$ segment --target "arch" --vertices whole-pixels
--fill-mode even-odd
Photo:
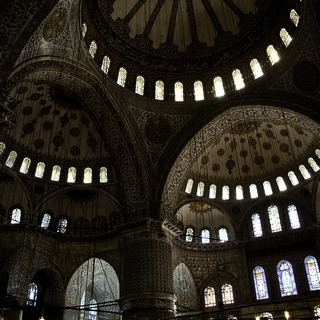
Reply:
[[[215,199],[216,197],[217,188],[215,184],[211,184],[209,190],[209,198],[211,199]]]
[[[35,177],[39,178],[43,178],[45,168],[45,164],[43,162],[39,162],[37,165],[35,173]]]
[[[49,228],[50,223],[51,219],[51,217],[50,213],[46,213],[48,212],[44,213],[41,221],[40,227],[41,227],[45,229]]]
[[[164,82],[160,80],[157,80],[155,83],[155,99],[158,100],[164,100]]]
[[[223,227],[221,229],[220,227],[218,231],[220,242],[225,242],[229,240],[228,233],[227,229]]]
[[[11,151],[7,159],[5,165],[11,168],[12,168],[14,164],[17,157],[17,152],[15,151]]]
[[[256,184],[250,184],[249,189],[251,199],[255,199],[258,198],[258,190]]]
[[[6,147],[5,143],[4,142],[0,142],[0,156],[2,154]]]
[[[236,90],[240,90],[244,88],[245,86],[244,80],[241,71],[239,69],[235,69],[234,71],[233,69],[232,75],[234,83],[235,88]]]
[[[297,10],[292,9],[290,12],[290,18],[292,22],[293,22],[296,27],[298,26],[300,19],[300,17],[296,11]]]
[[[124,67],[120,67],[118,72],[117,83],[119,85],[123,87],[125,87],[126,80],[127,76],[127,71]]]
[[[255,288],[256,298],[258,300],[268,299],[269,297],[268,289],[266,279],[265,270],[260,266],[258,266],[253,269],[253,276]]]
[[[224,284],[221,288],[222,300],[223,304],[232,304],[234,303],[234,299],[233,288],[231,284]]]
[[[309,165],[310,165],[314,172],[318,172],[320,168],[316,162],[312,157],[309,157],[308,160]]]
[[[288,296],[296,295],[298,294],[293,270],[291,263],[285,260],[283,260],[278,263],[277,268],[277,272],[280,290],[281,297]]]
[[[210,231],[207,229],[203,229],[201,232],[201,242],[204,243],[210,243]]]
[[[183,83],[181,82],[175,82],[174,87],[174,93],[175,101],[179,102],[183,102],[184,100],[184,96]]]
[[[299,170],[301,174],[305,180],[309,179],[311,176],[309,172],[305,166],[304,165],[300,165],[299,168]]]
[[[57,165],[55,165],[52,170],[51,179],[53,181],[59,181],[60,179],[61,167]]]
[[[31,163],[31,159],[27,157],[26,156],[23,160],[19,171],[24,174],[27,174]]]
[[[297,209],[295,205],[292,204],[287,207],[289,217],[290,225],[291,229],[297,229],[301,227],[300,222],[300,221]]]
[[[213,79],[213,90],[215,94],[216,97],[221,97],[225,95],[225,92],[222,78],[219,76],[218,76]]]
[[[309,288],[311,292],[312,291],[320,290],[320,273],[318,263],[316,258],[312,256],[307,256],[304,261],[305,268],[307,276]]]
[[[288,32],[285,28],[283,28],[281,29],[279,34],[282,41],[286,48],[287,47],[288,47],[292,41],[292,38]]]
[[[254,78],[255,79],[256,79],[260,78],[263,74],[263,72],[260,64],[257,59],[253,59],[250,61],[250,65]]]
[[[95,40],[92,40],[89,47],[89,53],[93,59],[95,57],[97,50],[97,44]]]
[[[75,183],[76,181],[76,168],[72,167],[71,166],[68,170],[67,181],[69,183]]]
[[[107,183],[108,181],[107,168],[105,167],[101,167],[100,169],[100,173],[99,177],[100,179],[100,183]]]
[[[274,47],[273,45],[269,45],[266,50],[267,54],[268,57],[271,64],[272,65],[273,65],[277,62],[278,62],[280,58],[279,57],[278,53]]]
[[[273,194],[272,187],[271,188],[271,183],[268,181],[264,181],[263,184],[264,192],[266,196],[269,196]]]
[[[185,194],[186,193],[190,194],[192,191],[193,185],[193,181],[192,179],[188,179],[185,190]]]
[[[38,291],[38,287],[33,281],[31,284],[30,282],[28,289],[27,300],[26,304],[30,306],[35,306],[37,305]]]
[[[295,186],[299,184],[299,181],[296,175],[293,171],[289,171],[288,174],[289,179],[292,185]]]
[[[145,82],[145,78],[143,76],[139,75],[138,75],[136,79],[135,93],[140,95],[144,95]]]
[[[236,199],[239,200],[243,200],[244,198],[243,187],[241,185],[237,185],[239,186],[236,186]]]
[[[194,82],[194,99],[195,101],[199,101],[204,100],[204,92],[203,85],[202,81],[198,80]]]
[[[276,178],[276,182],[278,186],[280,192],[287,190],[287,187],[283,178],[284,177],[279,176]]]
[[[229,186],[226,186],[226,185],[222,187],[222,200],[229,200],[230,195],[229,194]]]
[[[282,228],[279,213],[278,208],[276,205],[272,205],[268,207],[268,214],[270,225],[271,232],[274,233],[282,231]]]
[[[92,183],[92,169],[88,167],[84,169],[84,172],[83,183],[89,184]]]
[[[216,306],[216,298],[215,291],[213,287],[206,287],[204,291],[204,301],[205,307],[212,307]]]
[[[11,224],[19,224],[21,222],[22,212],[20,208],[14,208],[11,212]]]
[[[67,230],[68,220],[64,218],[61,218],[60,220],[59,218],[57,230],[58,233],[62,233],[62,234],[66,233]]]
[[[110,67],[111,61],[109,57],[110,56],[104,56],[103,61],[102,59],[101,70],[106,74],[108,74]]]
[[[197,187],[197,191],[196,195],[200,197],[202,197],[204,193],[205,186],[203,182],[199,182]]]

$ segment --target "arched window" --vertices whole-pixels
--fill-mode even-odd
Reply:
[[[222,200],[228,200],[229,198],[229,187],[227,186],[223,186],[222,189]]]
[[[200,80],[194,82],[194,97],[195,101],[199,101],[204,100],[204,95],[203,84]]]
[[[210,243],[210,231],[207,229],[203,229],[201,233],[201,242],[204,243]]]
[[[1,142],[0,143],[0,156],[2,154],[6,147],[5,143]]]
[[[92,183],[92,169],[88,167],[84,169],[84,172],[83,183],[88,183],[86,184]]]
[[[299,168],[299,170],[305,180],[310,178],[311,176],[309,172],[304,165],[300,165]]]
[[[281,295],[282,297],[287,296],[296,295],[298,294],[293,270],[291,263],[285,260],[283,260],[278,263],[277,268],[277,272],[279,284]]]
[[[245,87],[245,83],[244,82],[243,77],[239,69],[235,69],[232,73],[232,75],[236,91],[237,90],[239,90]]]
[[[224,89],[222,77],[218,76],[213,79],[213,89],[216,97],[220,97],[225,95],[225,91]]]
[[[277,62],[280,60],[278,59],[280,59],[278,54],[276,50],[273,45],[269,45],[267,48],[266,52],[267,52],[268,57],[271,64],[272,65],[273,65]]]
[[[187,228],[186,233],[186,241],[188,242],[192,242],[193,240],[193,234],[194,232],[192,228]]]
[[[67,225],[68,223],[66,219],[63,218],[59,220],[58,225],[57,232],[62,233],[66,233],[67,229]]]
[[[6,161],[6,166],[7,166],[11,168],[12,168],[14,164],[17,157],[17,153],[15,151],[11,151]]]
[[[258,213],[254,213],[251,217],[253,232],[254,237],[259,237],[263,235],[262,227],[261,222],[260,215]]]
[[[314,316],[318,318],[316,319],[320,319],[320,304],[319,304],[315,306],[314,309]]]
[[[86,36],[87,32],[87,24],[84,22],[82,25],[82,37],[84,38]]]
[[[204,190],[205,186],[203,182],[199,182],[197,188],[197,196],[202,197],[204,193]]]
[[[272,195],[273,193],[271,185],[269,181],[264,181],[263,184],[264,191],[266,196]]]
[[[295,185],[299,184],[299,182],[296,175],[293,171],[289,171],[288,174],[289,179],[293,186],[297,186]]]
[[[36,284],[35,283],[31,283],[29,286],[28,291],[27,300],[26,304],[30,306],[36,306],[37,299],[38,293],[38,288]]]
[[[298,26],[300,18],[300,17],[297,12],[293,9],[290,12],[290,18],[296,27],[297,26]]]
[[[21,221],[21,210],[19,208],[15,208],[12,210],[11,217],[11,224],[19,224]]]
[[[263,313],[259,316],[261,320],[261,318],[263,318],[268,320],[272,320],[274,319],[272,314],[268,312],[265,312]]]
[[[309,165],[310,165],[314,172],[318,172],[320,168],[316,162],[312,157],[309,157],[308,160]]]
[[[251,184],[249,187],[249,190],[251,199],[253,199],[258,198],[258,190],[256,185],[255,184]]]
[[[220,228],[218,232],[219,234],[220,243],[221,242],[227,242],[228,240],[228,233],[226,229],[224,228]]]
[[[190,194],[192,190],[193,185],[193,181],[192,179],[188,179],[185,190],[186,193]]]
[[[92,299],[89,304],[89,312],[88,319],[91,320],[95,320],[99,319],[97,317],[97,301],[94,299]]]
[[[39,162],[37,165],[35,173],[35,177],[39,178],[43,178],[45,168],[45,164],[43,162]]]
[[[53,181],[59,181],[60,179],[61,167],[57,165],[55,165],[52,170],[51,179]]]
[[[221,289],[222,294],[222,298],[223,304],[232,304],[234,303],[233,288],[231,284],[224,284]]]
[[[93,59],[95,57],[97,50],[97,44],[95,40],[92,40],[89,47],[89,53]]]
[[[214,199],[216,198],[216,194],[217,188],[215,184],[211,184],[209,190],[209,197],[210,199]]]
[[[281,225],[280,218],[279,214],[278,207],[274,205],[272,205],[268,207],[268,213],[271,230],[272,233],[274,233],[282,231],[282,227]]]
[[[107,169],[106,167],[101,167],[100,170],[100,183],[106,183],[108,182]]]
[[[238,200],[242,200],[244,199],[243,188],[241,185],[237,185],[239,186],[236,186],[236,199]]]
[[[71,166],[68,170],[67,182],[70,183],[75,183],[76,181],[76,168],[72,167]]]
[[[250,61],[250,65],[254,78],[255,79],[256,79],[262,76],[263,74],[263,72],[260,64],[257,59],[253,59]]]
[[[267,299],[269,298],[268,289],[266,281],[265,271],[262,267],[258,266],[256,267],[255,267],[253,271],[253,275],[255,287],[256,299],[259,300]]]
[[[282,28],[280,31],[280,36],[282,41],[286,48],[287,47],[291,44],[292,38],[285,28]]]
[[[283,177],[280,176],[276,178],[276,181],[280,192],[287,190],[287,187],[283,178]]]
[[[288,209],[288,213],[290,222],[291,229],[297,229],[301,227],[300,224],[299,216],[297,210],[296,206],[294,205],[289,205],[287,209]]]
[[[110,58],[108,56],[104,56],[103,61],[102,59],[101,70],[106,74],[108,74],[111,62]]]
[[[210,287],[206,287],[204,291],[204,295],[205,307],[212,307],[216,306],[216,301],[215,292],[214,288]]]
[[[145,81],[144,77],[140,75],[138,75],[136,79],[135,93],[140,95],[144,95]]]
[[[31,159],[27,157],[25,158],[24,158],[21,165],[20,170],[21,173],[27,174],[31,163]]]
[[[51,215],[49,213],[45,213],[43,216],[41,223],[40,227],[41,226],[43,228],[47,229],[49,226],[51,219]]]
[[[127,70],[125,68],[121,67],[119,69],[117,81],[117,84],[123,87],[125,87],[125,85],[127,74]]]
[[[184,101],[184,97],[183,84],[182,82],[176,82],[174,85],[174,89],[175,101],[180,102]]]
[[[320,290],[320,276],[319,267],[316,258],[312,256],[307,256],[304,261],[305,267],[306,272],[309,286],[310,291],[313,291]]]
[[[156,80],[155,87],[155,99],[158,100],[164,100],[164,82],[160,80],[158,80],[157,82]]]
[[[319,159],[320,157],[320,150],[318,149],[316,149],[315,151],[315,155],[316,154]]]

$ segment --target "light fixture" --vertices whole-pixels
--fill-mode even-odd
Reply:
[[[44,312],[43,308],[42,310],[42,314],[40,318],[38,319],[41,320],[45,320],[43,316]]]
[[[255,320],[260,320],[260,316],[258,314],[256,317],[255,315]]]
[[[289,312],[286,310],[284,313],[286,319],[288,320],[290,316]]]

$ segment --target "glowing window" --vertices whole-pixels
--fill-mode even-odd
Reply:
[[[155,99],[158,100],[164,100],[164,82],[160,80],[158,80],[157,82],[156,80],[155,87]]]
[[[84,174],[83,183],[88,183],[86,184],[92,183],[92,169],[88,167],[84,169]]]
[[[216,97],[220,97],[225,95],[225,91],[224,89],[223,82],[222,78],[218,76],[219,77],[215,77],[213,81],[213,89]]]
[[[35,177],[39,178],[43,178],[45,168],[45,164],[43,162],[39,162],[37,165],[35,173]]]
[[[223,186],[222,189],[222,199],[224,200],[228,200],[229,198],[229,187],[227,186]]]
[[[0,156],[2,154],[6,147],[5,143],[1,142],[0,143]]]
[[[204,96],[203,83],[200,81],[195,81],[194,84],[194,97],[195,101],[199,101],[204,100]]]
[[[203,182],[199,182],[197,188],[197,196],[202,197],[204,193],[204,190],[205,186]]]
[[[320,274],[318,264],[316,259],[312,256],[307,256],[304,261],[306,273],[307,275],[309,287],[310,291],[313,291],[320,290]]]
[[[221,242],[227,242],[228,240],[228,233],[226,229],[224,228],[220,228],[218,232],[219,234],[220,243]]]
[[[53,181],[59,181],[60,179],[61,167],[57,165],[55,165],[52,170],[51,179]]]
[[[318,318],[319,320],[320,318],[320,304],[314,307],[314,316]]]
[[[230,304],[234,303],[233,290],[233,289],[232,285],[228,284],[224,284],[221,289],[222,295],[223,304]]]
[[[272,195],[273,193],[271,185],[269,181],[264,181],[263,184],[264,191],[266,196]]]
[[[45,213],[43,216],[41,223],[40,227],[41,226],[43,228],[47,229],[49,226],[51,219],[51,215],[49,213]]]
[[[87,24],[84,22],[82,25],[82,37],[84,38],[86,36],[87,32]]]
[[[205,307],[212,307],[216,306],[216,301],[215,292],[214,288],[210,287],[206,287],[204,291],[204,295]]]
[[[257,59],[253,59],[252,61],[251,59],[250,65],[254,78],[256,79],[262,76],[263,74],[263,72],[260,64]]]
[[[62,233],[66,233],[67,229],[67,225],[68,223],[66,219],[60,219],[58,223],[58,225],[57,232]]]
[[[201,235],[201,239],[202,243],[210,243],[210,231],[206,229],[204,229],[203,231],[202,229]]]
[[[188,242],[192,242],[193,240],[193,234],[194,232],[192,228],[187,228],[186,233],[186,241]]]
[[[30,306],[36,306],[37,299],[38,293],[38,288],[36,284],[35,283],[31,283],[28,288],[28,293],[27,300],[26,304]]]
[[[126,79],[127,75],[127,72],[125,68],[121,67],[119,69],[117,81],[117,84],[123,87],[125,86]]]
[[[276,62],[280,61],[278,60],[280,59],[278,54],[276,50],[273,46],[274,45],[269,45],[266,51],[270,62],[273,66]]]
[[[245,83],[244,82],[243,77],[239,69],[235,69],[232,73],[232,75],[236,91],[237,90],[239,90],[245,87]]]
[[[290,222],[291,229],[297,229],[301,227],[299,217],[296,206],[294,205],[289,205],[287,209],[288,209],[288,213]]]
[[[299,168],[299,170],[305,180],[310,178],[311,176],[309,172],[304,165],[300,165]]]
[[[297,178],[297,177],[293,171],[289,171],[291,172],[288,172],[288,175],[289,179],[293,186],[297,186],[295,185],[299,184],[299,182]]]
[[[216,185],[212,184],[211,183],[209,190],[209,198],[211,199],[215,199],[216,197],[216,193],[217,189]]]
[[[310,165],[314,172],[320,171],[319,170],[320,168],[319,167],[315,160],[311,157],[309,157],[308,160],[309,165]]]
[[[190,194],[192,190],[193,186],[193,180],[191,179],[189,179],[186,186],[185,191],[186,193]]]
[[[263,318],[269,320],[273,320],[274,319],[272,314],[268,312],[265,312],[260,315],[260,319]]]
[[[95,40],[91,41],[89,48],[89,53],[93,59],[95,57],[97,50],[97,44]]]
[[[89,307],[89,312],[88,319],[91,320],[97,320],[98,318],[97,319],[98,314],[97,309],[97,301],[94,299],[93,298],[90,302]]]
[[[28,171],[31,163],[31,159],[27,157],[25,158],[24,158],[20,168],[20,172],[26,174],[27,174]]]
[[[281,225],[280,218],[279,214],[278,207],[274,205],[268,207],[268,213],[271,230],[272,233],[274,233],[282,231],[282,227]]]
[[[68,170],[67,182],[70,183],[75,183],[76,181],[76,168],[72,167],[71,166]]]
[[[108,73],[110,66],[111,62],[109,57],[108,56],[104,56],[103,61],[102,59],[101,69],[105,74],[109,74]]]
[[[253,232],[254,237],[259,237],[263,235],[262,227],[261,222],[260,215],[256,213],[254,213],[251,217]]]
[[[283,43],[287,48],[290,44],[292,40],[292,38],[285,28],[282,28],[280,31],[280,36]]]
[[[108,182],[107,169],[106,167],[101,167],[100,170],[100,183],[106,183]]]
[[[316,149],[315,151],[315,155],[316,154],[319,159],[320,157],[320,150],[318,149]]]
[[[11,219],[11,224],[19,224],[21,221],[21,210],[18,208],[16,208],[12,210]]]
[[[135,93],[140,95],[144,95],[145,81],[144,77],[140,75],[138,75],[136,79]]]
[[[258,190],[256,185],[255,184],[251,184],[249,187],[249,190],[251,199],[253,199],[258,198]]]
[[[241,185],[237,185],[239,186],[236,186],[236,199],[238,200],[242,200],[244,199],[243,188]]]
[[[15,151],[11,151],[6,161],[6,166],[7,166],[11,168],[12,168],[14,164],[17,157],[17,153]]]
[[[280,192],[287,190],[287,187],[283,178],[283,177],[280,176],[276,178],[276,181]]]
[[[293,270],[291,263],[285,260],[283,260],[278,263],[277,268],[277,272],[279,284],[281,295],[282,297],[287,296],[297,295],[298,294]]]
[[[298,26],[300,18],[300,17],[297,12],[293,9],[290,12],[290,18],[296,27],[297,26]]]
[[[175,97],[175,101],[179,102],[184,101],[184,99],[183,84],[180,82],[176,82],[174,85],[174,91]]]
[[[268,289],[266,281],[265,271],[262,267],[258,266],[256,267],[255,267],[253,271],[253,275],[255,287],[256,299],[259,300],[267,299],[269,298]]]

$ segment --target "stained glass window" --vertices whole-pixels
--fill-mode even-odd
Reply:
[[[136,79],[135,93],[141,95],[143,95],[144,94],[145,80],[143,76],[139,75],[138,75]]]
[[[239,90],[245,87],[245,83],[244,82],[243,77],[239,69],[235,69],[232,73],[232,75],[236,91],[237,90]]]
[[[186,193],[190,194],[192,190],[193,184],[193,180],[191,179],[189,179],[186,186],[185,191]]]
[[[84,22],[82,25],[82,37],[84,38],[86,36],[87,32],[87,24]]]
[[[297,12],[293,9],[290,12],[290,18],[296,27],[297,26],[298,26],[300,18],[300,17]]]
[[[156,80],[155,87],[155,99],[158,100],[164,100],[164,85],[163,81],[159,80],[157,82]]]
[[[280,36],[283,43],[287,48],[290,44],[292,40],[292,38],[285,28],[282,28],[280,31]]]
[[[271,230],[272,233],[274,233],[282,231],[282,227],[281,225],[280,218],[279,214],[278,207],[274,205],[268,207],[268,213]]]
[[[121,67],[119,69],[117,81],[117,84],[123,87],[125,87],[126,78],[127,76],[127,72],[125,68]]]
[[[203,83],[200,81],[195,81],[194,84],[194,97],[195,101],[199,101],[204,100],[204,96]]]
[[[318,318],[319,320],[320,318],[320,303],[318,306],[317,304],[314,308],[314,316]]]
[[[6,166],[10,167],[11,168],[12,168],[17,157],[17,153],[15,151],[11,151],[6,161]]]
[[[106,183],[108,182],[107,169],[106,167],[101,167],[100,170],[100,183]]]
[[[211,199],[215,199],[216,197],[216,193],[217,189],[216,185],[212,184],[211,183],[209,190],[209,198]]]
[[[88,183],[86,184],[92,183],[92,169],[88,167],[84,169],[84,174],[83,183]]]
[[[36,284],[35,283],[31,283],[29,286],[28,291],[27,301],[26,304],[30,306],[36,306],[37,299],[38,293],[38,288]]]
[[[52,170],[51,179],[53,181],[59,181],[60,179],[61,167],[57,165],[55,165]]]
[[[67,227],[67,223],[68,223],[66,219],[60,219],[58,223],[58,227],[57,232],[64,233],[66,233]]]
[[[276,178],[276,181],[280,192],[287,190],[287,187],[283,178],[283,177],[280,176]]]
[[[263,72],[260,64],[257,59],[253,59],[252,61],[251,59],[250,65],[254,78],[256,79],[262,76],[263,74]]]
[[[261,266],[256,266],[253,271],[253,275],[255,287],[256,296],[257,300],[267,299],[269,298],[268,289],[266,281],[265,271],[264,270]]]
[[[289,205],[288,208],[288,212],[290,223],[291,229],[297,229],[301,227],[300,224],[299,216],[297,210],[296,206],[294,205]]]
[[[277,272],[279,284],[281,295],[282,297],[287,296],[296,295],[298,294],[293,270],[291,263],[285,260],[283,260],[278,263],[277,268]]]
[[[210,243],[210,231],[206,229],[203,229],[201,233],[201,239],[202,243]]]
[[[263,313],[259,316],[261,320],[261,318],[262,318],[270,320],[273,320],[274,319],[272,314],[268,312],[265,312]]]
[[[224,242],[228,241],[228,233],[226,229],[224,228],[220,228],[218,234],[219,232],[219,236],[220,242]]]
[[[111,62],[110,58],[108,56],[104,56],[103,61],[102,59],[101,70],[106,74],[108,74]]]
[[[192,228],[187,228],[186,233],[186,241],[188,242],[192,242],[193,240],[193,234],[194,232]]]
[[[197,188],[197,196],[202,197],[204,193],[204,188],[205,186],[203,182],[199,182]]]
[[[270,62],[273,66],[276,62],[278,62],[280,58],[279,57],[278,52],[276,50],[273,45],[269,45],[266,51]]]
[[[220,97],[225,95],[225,89],[224,91],[223,81],[221,77],[219,76],[217,77],[215,77],[213,81],[213,89],[216,97]]]
[[[262,227],[261,222],[260,215],[258,213],[254,213],[251,217],[253,232],[254,237],[259,237],[263,235]]]
[[[89,304],[89,314],[88,319],[91,320],[95,320],[99,319],[97,317],[97,301],[94,299],[92,299]]]
[[[214,288],[210,287],[206,287],[204,291],[204,295],[205,307],[212,307],[216,306],[216,301],[215,292]]]
[[[27,174],[28,171],[31,163],[31,159],[27,157],[25,158],[24,158],[21,165],[20,170],[21,173]]]
[[[43,178],[45,168],[45,164],[43,162],[39,162],[37,165],[35,173],[35,177],[39,178]]]
[[[6,145],[4,144],[6,143],[0,142],[0,156],[2,154],[5,149]]]
[[[293,171],[289,171],[288,174],[289,179],[293,186],[297,186],[295,185],[299,184],[299,182],[296,175]]]
[[[76,181],[76,168],[72,167],[71,166],[68,170],[67,182],[70,183],[75,183]]]
[[[304,165],[300,165],[299,168],[299,170],[305,180],[310,178],[311,176],[309,172]]]
[[[12,210],[11,219],[11,224],[19,224],[21,221],[21,210],[18,208],[16,208]]]
[[[249,190],[251,199],[253,199],[258,198],[258,190],[256,185],[255,184],[251,184],[249,187]]]
[[[51,218],[51,215],[49,213],[45,213],[43,216],[41,223],[40,227],[41,226],[43,228],[47,229],[49,226]]]
[[[229,198],[229,187],[227,186],[223,186],[222,189],[222,200],[228,200]]]
[[[316,162],[312,157],[309,157],[308,160],[309,165],[310,165],[314,172],[320,171],[319,170],[320,168]]]
[[[237,185],[239,186],[236,186],[236,199],[238,200],[242,200],[244,199],[243,188],[241,185]]]
[[[97,44],[95,40],[91,41],[89,48],[89,53],[93,59],[95,57],[97,50]]]
[[[263,184],[264,191],[266,196],[272,195],[273,193],[271,185],[269,181],[264,181]]]
[[[174,85],[174,91],[175,97],[175,101],[179,102],[184,101],[184,99],[183,84],[180,82],[176,82]]]
[[[310,291],[313,291],[320,290],[320,276],[319,267],[316,258],[312,256],[307,256],[304,261],[306,273],[307,275],[309,287]]]
[[[223,304],[230,304],[234,303],[233,289],[232,285],[228,284],[223,284],[221,292],[222,292],[222,296]]]

